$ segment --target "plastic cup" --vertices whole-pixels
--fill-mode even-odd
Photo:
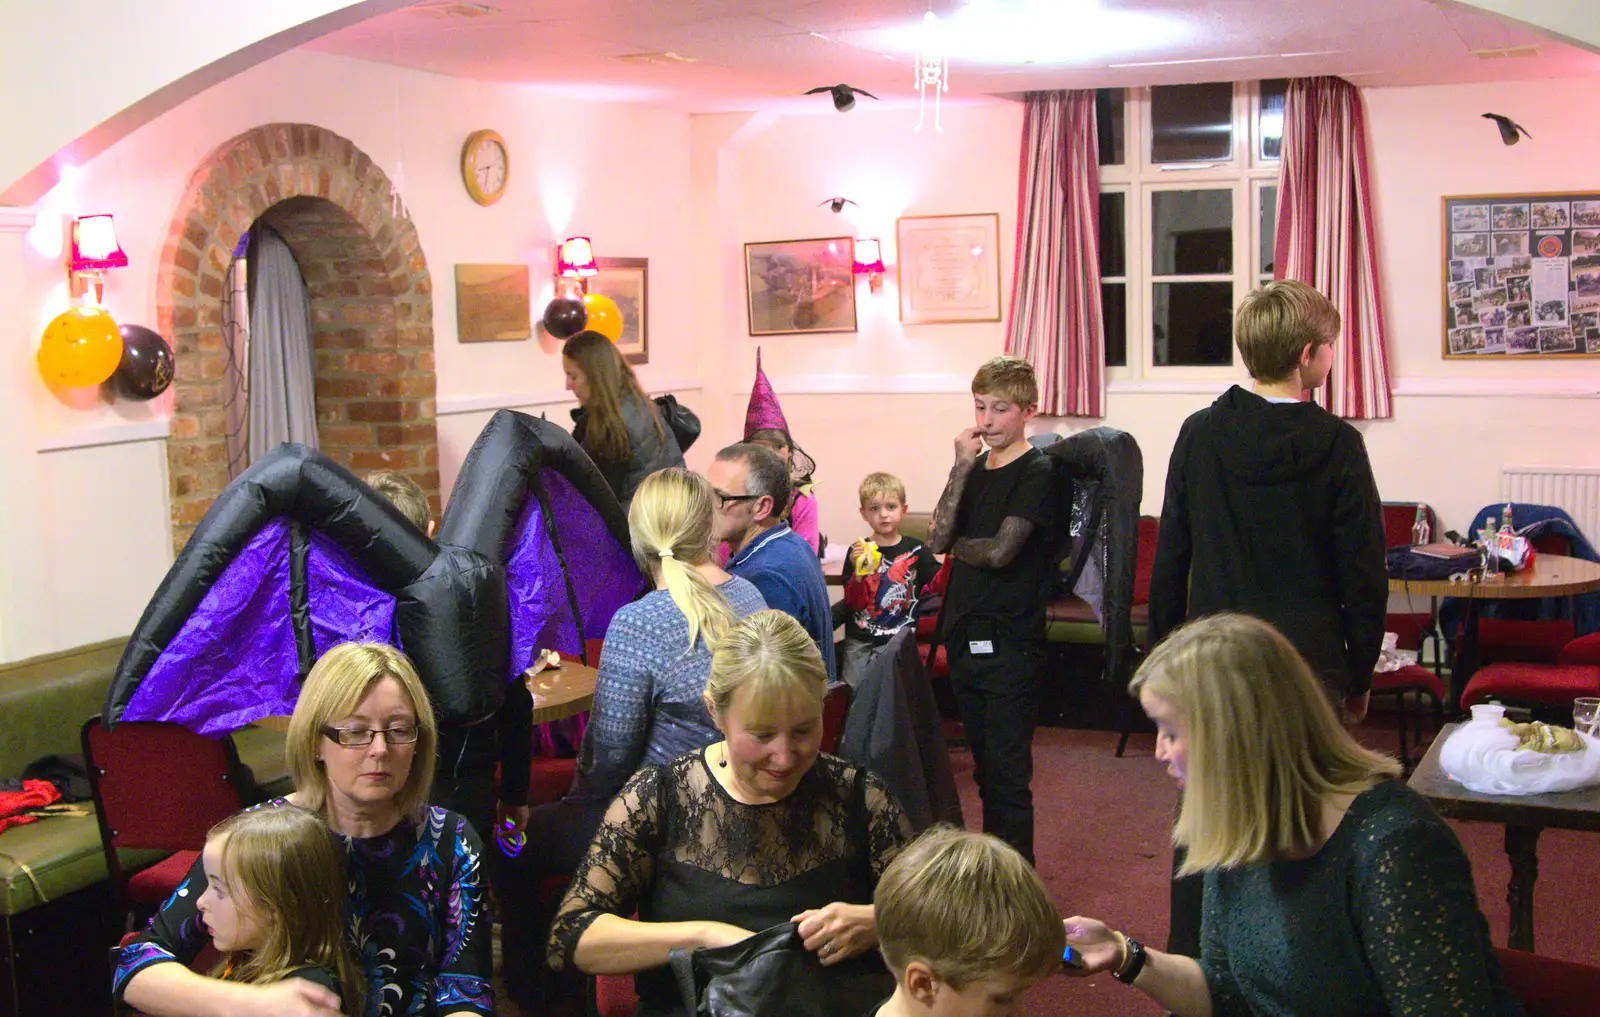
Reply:
[[[1600,697],[1580,697],[1573,700],[1573,708],[1574,730],[1593,736],[1600,736]]]

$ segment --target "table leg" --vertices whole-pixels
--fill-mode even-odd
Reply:
[[[1505,848],[1510,864],[1511,872],[1507,895],[1509,911],[1509,926],[1508,945],[1513,949],[1529,952],[1534,952],[1534,924],[1533,919],[1534,889],[1538,873],[1537,844],[1542,828],[1535,826],[1507,825],[1505,833]]]
[[[1451,677],[1447,710],[1452,718],[1460,716],[1462,712],[1460,697],[1468,682],[1480,663],[1478,600],[1471,596],[1464,598],[1464,608],[1452,652]]]

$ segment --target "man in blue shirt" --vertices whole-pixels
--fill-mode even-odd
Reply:
[[[731,554],[725,569],[757,586],[769,608],[783,611],[798,620],[817,643],[830,683],[837,680],[830,604],[819,560],[809,544],[780,519],[792,493],[789,468],[771,449],[745,442],[721,449],[706,473],[718,503],[713,525],[715,538],[728,544]]]

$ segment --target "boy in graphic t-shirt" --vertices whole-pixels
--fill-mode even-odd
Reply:
[[[976,425],[961,432],[955,440],[955,462],[930,524],[929,548],[955,558],[940,621],[951,681],[975,764],[975,776],[983,803],[983,831],[998,836],[1033,861],[1032,742],[1045,652],[1045,610],[1050,579],[1059,564],[1053,557],[1057,482],[1050,460],[1026,441],[1025,424],[1037,412],[1037,383],[1031,364],[1014,356],[998,356],[981,366],[972,382]]]
[[[923,590],[938,572],[938,562],[924,544],[899,532],[907,507],[904,483],[892,474],[879,472],[868,475],[860,484],[860,513],[872,531],[872,537],[854,542],[847,554],[844,569],[845,581],[841,611],[845,628],[841,677],[853,687],[859,680],[865,667],[901,628],[914,623]]]

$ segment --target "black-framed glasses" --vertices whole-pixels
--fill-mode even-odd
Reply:
[[[383,736],[387,745],[409,744],[417,742],[419,731],[418,726],[413,725],[399,725],[385,729],[350,728],[344,729],[326,725],[321,729],[323,735],[344,747],[364,747],[370,745],[378,734]]]
[[[713,489],[714,494],[718,500],[720,507],[725,508],[731,503],[753,501],[763,496],[758,494],[750,494],[736,495]]]

